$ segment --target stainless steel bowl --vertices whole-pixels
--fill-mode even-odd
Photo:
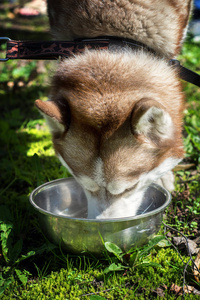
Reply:
[[[69,252],[79,254],[83,252],[91,253],[95,255],[101,255],[105,249],[102,240],[105,242],[109,241],[114,243],[122,249],[126,251],[135,246],[140,246],[148,242],[151,237],[159,231],[161,225],[164,210],[169,204],[171,200],[170,193],[159,185],[152,184],[146,192],[140,208],[141,214],[133,217],[114,219],[103,219],[99,220],[87,218],[87,201],[84,192],[77,182],[72,178],[55,180],[44,184],[35,189],[30,196],[30,202],[38,212],[43,231],[48,237],[52,241],[57,244],[61,244],[61,246]]]

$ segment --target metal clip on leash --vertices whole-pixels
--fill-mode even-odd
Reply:
[[[6,42],[12,39],[8,38],[9,37],[0,37],[0,44],[2,44],[1,40],[2,41],[6,41]],[[9,60],[10,59],[6,57],[4,58],[0,58],[0,62],[4,62]]]

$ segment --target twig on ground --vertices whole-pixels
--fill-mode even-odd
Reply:
[[[166,238],[170,243],[176,251],[178,254],[181,260],[185,265],[183,273],[183,300],[185,296],[185,287],[184,289],[185,285],[189,294],[189,289],[187,284],[186,281],[186,273],[190,273],[187,270],[187,268],[190,262],[194,263],[193,264],[193,268],[199,272],[200,274],[200,271],[196,265],[194,260],[193,260],[189,246],[187,237],[184,234],[168,225],[166,225],[163,221],[164,228],[164,232],[166,236],[166,230],[167,228],[178,233],[183,236],[186,242],[186,246],[188,255],[190,258],[186,264],[185,263],[183,260],[181,255],[177,248],[178,247],[175,247],[173,243],[169,240],[167,236],[166,237]]]

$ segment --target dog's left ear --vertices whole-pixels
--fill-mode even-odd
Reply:
[[[70,118],[70,112],[69,107],[67,103],[63,104],[58,102],[59,103],[50,100],[46,101],[42,101],[39,99],[35,101],[36,108],[37,107],[45,118],[49,127],[51,132],[56,134],[60,133],[60,134],[68,130],[69,126]]]
[[[156,146],[161,147],[168,147],[171,143],[174,137],[174,129],[173,122],[170,115],[162,105],[156,101],[151,99],[143,99],[136,103],[132,113],[131,123],[132,129],[132,133],[142,141],[152,143]]]

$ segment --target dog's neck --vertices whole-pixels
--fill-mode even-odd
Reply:
[[[99,37],[89,38],[79,38],[74,41],[79,41],[77,42],[81,41],[90,44],[91,41],[95,48],[95,43],[99,48],[99,42],[103,40],[104,41],[108,41],[108,50],[113,50],[115,51],[119,49],[120,50],[127,47],[133,49],[133,50],[147,51],[157,56],[161,56],[156,51],[149,47],[144,43],[131,39],[115,36],[97,36]]]
[[[179,53],[183,38],[184,38],[188,22],[188,15],[190,10],[191,4],[190,0],[185,1],[181,0],[173,1],[162,1],[158,0],[138,1],[127,0],[119,1],[112,1],[108,0],[104,1],[95,0],[95,1],[69,0],[65,5],[63,0],[54,1],[48,0],[48,12],[50,20],[51,31],[55,39],[64,40],[71,40],[85,36],[91,38],[98,36],[115,36],[132,39],[138,41],[147,45],[163,56],[169,59],[176,57]]]

